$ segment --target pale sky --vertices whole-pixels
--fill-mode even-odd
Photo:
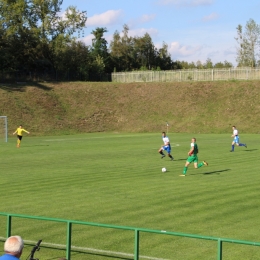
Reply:
[[[90,32],[98,27],[106,27],[108,31],[104,36],[108,42],[108,47],[116,30],[122,32],[124,23],[129,26],[129,36],[143,36],[146,32],[150,35],[155,46],[160,48],[164,41],[168,46],[168,50],[173,60],[192,62],[196,62],[199,60],[204,63],[209,57],[213,63],[222,62],[226,60],[236,65],[237,48],[238,46],[235,37],[237,36],[236,27],[240,24],[244,27],[251,18],[258,24],[260,23],[260,0],[138,0],[63,0],[62,11],[71,5],[82,11],[86,11],[88,16],[84,36],[80,39],[90,46],[93,36]]]

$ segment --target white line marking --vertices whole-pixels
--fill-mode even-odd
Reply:
[[[132,137],[143,136],[143,134],[137,134],[129,135],[131,134],[127,135],[128,134],[124,135],[119,135],[121,134],[117,135],[117,134],[112,135],[112,134],[108,136],[95,136],[91,137],[75,138],[63,138],[59,139],[61,138],[57,138],[42,140],[45,141],[49,142],[56,141],[67,141],[86,140],[97,139],[114,138],[121,138]],[[150,134],[145,135],[147,136]]]

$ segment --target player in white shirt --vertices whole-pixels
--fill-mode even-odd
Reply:
[[[240,146],[245,146],[243,147],[247,148],[247,145],[245,144],[239,143],[239,138],[238,131],[235,126],[232,126],[233,132],[233,134],[231,136],[233,139],[232,143],[232,147],[230,151],[230,152],[234,152],[234,149],[235,145]]]
[[[158,152],[163,156],[160,158],[164,158],[165,156],[165,154],[163,152],[164,150],[167,151],[168,157],[171,157],[169,158],[173,161],[174,158],[172,157],[171,152],[171,147],[169,138],[167,137],[165,132],[162,132],[162,139],[164,144],[161,147]]]

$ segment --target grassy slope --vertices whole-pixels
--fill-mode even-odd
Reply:
[[[237,125],[240,131],[245,133],[259,133],[260,98],[260,81],[224,81],[226,82],[150,83],[132,83],[128,84],[114,83],[87,83],[83,82],[67,83],[46,83],[30,85],[0,85],[0,115],[8,115],[9,127],[12,132],[20,123],[34,134],[46,134],[82,132],[122,131],[131,132],[152,132],[164,130],[166,120],[170,124],[172,132],[211,133],[223,133],[229,131],[232,124]]]

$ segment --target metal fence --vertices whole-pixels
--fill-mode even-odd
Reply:
[[[163,71],[142,71],[124,72],[120,72],[112,73],[112,82],[122,82],[126,83],[135,82],[172,82],[195,81],[208,81],[231,80],[260,80],[260,68],[229,68],[227,69],[203,69],[185,70]]]
[[[162,230],[156,230],[140,228],[124,226],[120,226],[104,224],[89,222],[77,221],[54,218],[40,217],[26,215],[16,214],[12,214],[0,212],[0,216],[6,216],[6,237],[8,238],[12,233],[12,227],[13,219],[19,218],[39,220],[63,223],[66,225],[66,238],[66,259],[71,260],[72,242],[72,225],[85,225],[100,228],[105,228],[125,230],[125,231],[129,230],[134,232],[134,242],[133,240],[134,247],[134,251],[133,256],[134,260],[139,260],[140,256],[139,254],[140,240],[140,233],[152,233],[157,234],[174,236],[205,240],[208,240],[217,242],[217,260],[222,260],[223,252],[223,243],[230,243],[244,245],[256,246],[260,246],[260,242],[256,242],[239,240],[224,238],[220,238],[214,237],[189,234],[177,232],[173,232]],[[55,248],[55,246],[52,247]]]

